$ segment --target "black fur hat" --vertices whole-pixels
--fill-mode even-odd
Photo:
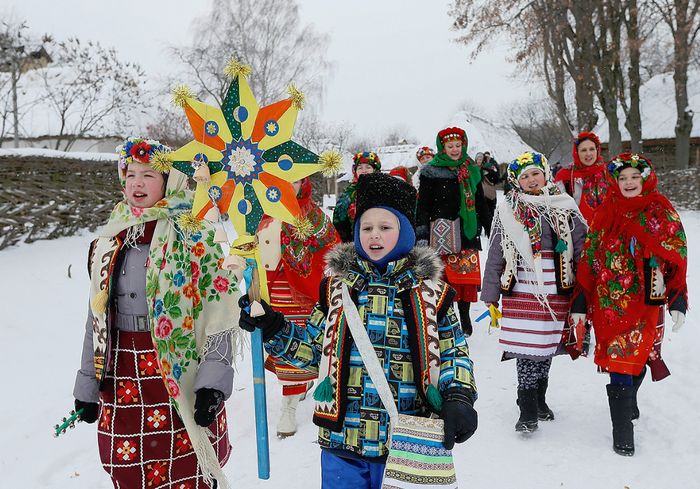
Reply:
[[[404,215],[415,228],[415,219],[417,195],[416,189],[411,185],[400,179],[383,173],[376,172],[374,173],[361,175],[357,183],[356,196],[356,220],[368,209],[379,206],[392,208]]]

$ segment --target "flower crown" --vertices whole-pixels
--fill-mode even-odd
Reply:
[[[631,167],[639,170],[644,181],[651,175],[653,168],[650,161],[643,156],[638,154],[626,153],[622,153],[614,158],[608,163],[607,168],[610,174],[617,180],[619,177],[620,173],[624,168]]]
[[[542,170],[547,175],[548,163],[546,157],[539,153],[531,152],[527,152],[520,155],[509,164],[508,171],[517,179],[524,169],[531,167],[536,167]]]
[[[156,140],[137,137],[129,137],[125,143],[116,148],[119,160],[119,168],[125,171],[129,163],[136,162],[147,164],[152,166],[153,168],[161,173],[168,173],[169,167],[153,163],[161,163],[158,155],[170,152],[170,148]]]
[[[369,164],[378,170],[381,164],[380,160],[377,154],[369,151],[355,153],[353,157],[354,167],[360,164]]]

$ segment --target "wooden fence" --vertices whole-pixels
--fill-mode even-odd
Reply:
[[[14,157],[0,157],[0,250],[14,244],[73,235],[82,228],[93,231],[106,222],[114,205],[121,197],[115,162],[74,160],[65,158],[33,157],[20,158]],[[659,172],[659,188],[680,208],[700,210],[700,168],[696,167],[688,170],[663,170]],[[313,176],[314,200],[321,201],[317,193],[324,188],[319,176]]]
[[[93,231],[106,222],[113,207],[120,198],[119,184],[116,171],[116,162],[74,160],[61,158],[33,157],[20,158],[14,156],[0,158],[0,250],[22,241],[31,242],[41,239],[51,239],[75,234],[78,230],[86,228]]]

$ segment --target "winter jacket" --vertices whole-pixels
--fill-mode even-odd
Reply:
[[[501,295],[509,295],[514,284],[512,280],[509,289],[503,289],[501,285],[501,276],[504,272],[506,261],[504,257],[501,242],[502,237],[500,233],[496,233],[490,238],[488,257],[484,271],[480,300],[486,303],[498,303]],[[563,263],[563,254],[555,252],[555,273],[559,294],[571,294],[573,290],[572,284],[566,286],[567,281],[563,275],[565,273],[572,277],[578,263],[586,234],[586,225],[577,217],[571,235],[574,247],[579,253],[574,252],[571,263]],[[542,229],[541,242],[543,251],[551,251],[555,250],[556,238],[549,224],[544,218],[540,217],[540,224]]]
[[[146,298],[146,263],[149,252],[149,244],[144,244],[133,248],[121,247],[112,275],[112,292],[110,296],[112,328],[124,331],[143,331],[138,327],[140,318],[145,318],[148,313]],[[217,348],[208,352],[198,368],[194,391],[206,387],[220,390],[227,399],[231,395],[233,378],[232,355],[230,337],[220,343]],[[75,398],[85,402],[97,402],[99,398],[100,382],[96,379],[93,352],[93,318],[92,313],[88,307],[88,316],[86,322],[80,369],[77,373],[73,394]],[[113,340],[114,335],[109,335],[108,339]]]
[[[441,406],[441,394],[449,388],[459,388],[472,400],[476,400],[476,390],[468,347],[457,318],[452,309],[454,291],[439,279],[443,266],[439,258],[430,248],[417,247],[406,257],[388,264],[385,274],[379,274],[370,263],[359,258],[352,244],[339,245],[327,255],[332,275],[321,282],[320,297],[305,328],[299,328],[288,321],[278,334],[266,342],[266,351],[300,368],[318,371],[320,383],[314,396],[317,402],[313,420],[319,427],[319,443],[321,447],[368,458],[383,457],[387,454],[388,416],[370,379],[348,329],[340,296],[343,284],[347,285],[384,369],[400,413],[427,416],[430,412],[439,413]],[[327,391],[324,399],[321,390]]]
[[[421,170],[420,181],[420,190],[417,207],[416,224],[416,235],[418,240],[430,240],[430,222],[440,218],[452,220],[459,218],[460,204],[460,188],[456,173],[448,168],[429,165],[424,165]],[[460,229],[462,249],[481,249],[480,237],[486,205],[481,185],[478,185],[474,196],[477,219],[477,231],[475,237],[469,241],[465,236],[460,224]]]

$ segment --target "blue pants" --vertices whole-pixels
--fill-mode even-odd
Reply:
[[[321,458],[321,475],[322,489],[381,489],[383,475],[385,464],[369,462],[361,459],[346,458],[338,456],[327,450],[322,449]]]

